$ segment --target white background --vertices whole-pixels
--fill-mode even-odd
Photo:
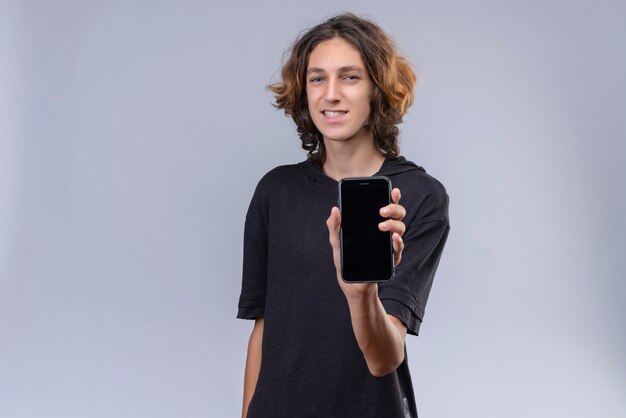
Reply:
[[[626,347],[624,263],[626,194],[626,7],[622,1],[362,1],[270,2],[144,1],[0,1],[0,417],[236,417],[240,412],[245,350],[252,323],[234,319],[240,285],[243,220],[257,179],[274,166],[304,160],[292,121],[271,106],[272,96],[264,87],[278,75],[283,53],[300,31],[346,9],[375,20],[389,32],[422,76],[415,103],[401,128],[401,151],[445,184],[451,198],[451,233],[431,294],[420,336],[406,339],[420,417],[626,417]]]

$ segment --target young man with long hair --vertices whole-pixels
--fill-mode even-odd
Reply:
[[[259,181],[246,216],[242,289],[237,318],[256,320],[249,341],[245,374],[243,416],[251,418],[310,417],[418,417],[405,349],[405,334],[417,335],[423,318],[425,305],[449,230],[448,197],[443,186],[420,167],[400,156],[397,125],[412,102],[416,75],[386,33],[373,22],[348,13],[336,16],[303,33],[295,42],[281,72],[281,80],[269,86],[276,97],[276,106],[293,118],[308,159],[302,163],[274,168]],[[392,203],[379,211],[385,219],[378,229],[391,232],[396,270],[394,279],[380,283],[346,283],[341,279],[339,234],[342,216],[336,206],[338,181],[346,177],[374,176],[387,176],[393,184]]]

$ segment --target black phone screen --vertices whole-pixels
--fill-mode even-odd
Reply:
[[[386,219],[379,215],[380,209],[390,203],[390,195],[391,183],[387,177],[376,177],[352,178],[343,179],[339,184],[341,218],[341,264],[343,280],[347,282],[372,282],[385,281],[391,279],[394,273],[391,233],[380,231],[378,224]]]

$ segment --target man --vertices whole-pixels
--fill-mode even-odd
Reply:
[[[448,197],[443,186],[420,167],[399,156],[397,125],[413,100],[414,72],[384,31],[374,23],[347,13],[330,19],[304,33],[293,46],[278,83],[271,85],[278,106],[294,119],[309,159],[299,164],[278,167],[265,175],[258,185],[246,216],[243,281],[237,317],[256,320],[249,342],[245,376],[243,417],[417,417],[417,413],[406,355],[405,334],[418,334],[430,288],[449,231]],[[346,283],[341,279],[339,237],[341,216],[337,207],[337,182],[343,178],[375,175],[385,175],[393,182],[392,203],[379,211],[385,219],[378,228],[392,233],[396,276],[386,283]]]

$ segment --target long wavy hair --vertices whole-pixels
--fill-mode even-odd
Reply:
[[[376,145],[383,154],[390,158],[396,158],[399,154],[398,138],[399,130],[396,125],[402,122],[402,118],[413,101],[413,91],[416,81],[416,76],[408,61],[400,55],[394,42],[378,25],[373,22],[350,13],[335,16],[301,34],[292,45],[289,56],[282,68],[280,81],[267,87],[275,94],[275,107],[283,109],[286,115],[291,116],[296,124],[302,146],[308,153],[308,157],[318,163],[323,163],[326,157],[322,135],[314,124],[309,112],[306,93],[306,73],[310,54],[317,45],[324,41],[340,37],[356,48],[360,53],[373,84],[373,92],[370,104],[370,116],[365,128],[372,133]]]

